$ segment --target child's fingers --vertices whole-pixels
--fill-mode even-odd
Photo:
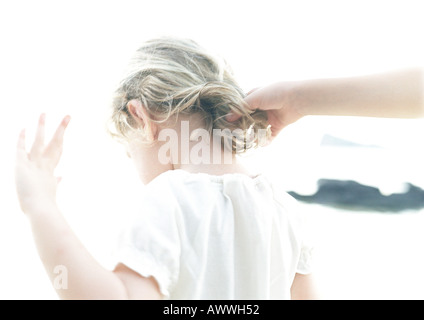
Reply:
[[[49,157],[56,161],[57,161],[60,156],[62,150],[64,133],[68,125],[70,120],[70,116],[66,116],[62,121],[56,131],[52,139],[47,147],[45,151],[45,156]]]
[[[17,147],[17,153],[16,155],[18,160],[27,159],[27,154],[25,144],[26,137],[25,130],[24,128],[20,133],[18,140]]]
[[[44,142],[45,122],[45,114],[41,114],[39,120],[36,134],[34,142],[30,152],[30,157],[35,158],[41,155],[44,146]]]

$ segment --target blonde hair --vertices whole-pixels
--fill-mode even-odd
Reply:
[[[135,99],[139,100],[146,109],[151,120],[160,123],[166,123],[173,115],[200,113],[204,116],[206,128],[211,134],[213,129],[220,129],[225,132],[237,130],[240,134],[223,137],[223,144],[227,140],[231,141],[231,147],[234,152],[244,151],[259,144],[255,134],[250,134],[261,129],[269,131],[266,113],[262,111],[251,111],[244,100],[245,95],[236,82],[228,65],[221,59],[212,55],[191,40],[165,37],[146,41],[136,52],[130,62],[126,73],[114,93],[111,119],[113,126],[109,131],[113,136],[125,141],[130,131],[137,129],[137,125],[128,110],[127,105],[130,100]],[[226,121],[226,117],[230,112],[239,115],[239,119],[233,122]]]

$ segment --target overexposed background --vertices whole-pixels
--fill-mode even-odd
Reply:
[[[64,215],[88,249],[107,267],[113,266],[110,252],[123,218],[136,201],[140,186],[124,150],[105,134],[104,126],[112,90],[129,58],[143,41],[156,36],[171,35],[191,38],[221,55],[231,64],[238,80],[245,90],[277,81],[350,76],[379,72],[423,64],[424,50],[423,40],[424,22],[421,1],[170,1],[97,1],[0,1],[0,143],[2,151],[0,159],[0,299],[51,299],[56,297],[36,253],[28,223],[18,207],[13,184],[14,148],[19,131],[26,126],[30,142],[40,112],[46,112],[49,132],[53,131],[62,117],[68,113],[73,117],[66,138],[65,149],[58,173],[63,176],[58,199]],[[423,188],[423,120],[402,120],[308,117],[285,129],[274,145],[252,159],[258,167],[267,162],[266,169],[281,177],[287,189],[312,194],[318,178],[351,179],[378,187],[387,194],[400,190],[403,182],[409,181]],[[316,278],[324,297],[332,299],[423,299],[424,235],[422,231],[424,212],[407,212],[400,214],[343,211],[320,206],[303,205],[316,246]],[[325,132],[360,143],[384,146],[379,152],[358,149],[342,151],[318,146]]]

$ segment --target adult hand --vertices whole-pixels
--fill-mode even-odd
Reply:
[[[282,129],[304,116],[299,112],[299,108],[294,102],[293,90],[292,90],[294,82],[279,82],[263,87],[254,89],[249,92],[245,100],[252,110],[260,109],[267,111],[268,121],[271,126],[271,130],[272,138],[275,138]],[[237,115],[231,114],[227,116],[227,121],[235,121],[239,118]]]

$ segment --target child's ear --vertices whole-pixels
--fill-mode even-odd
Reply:
[[[146,109],[139,100],[133,99],[128,102],[127,107],[129,112],[138,125],[142,128],[145,133],[147,138],[151,141],[155,140],[158,129],[156,123],[151,120]]]

